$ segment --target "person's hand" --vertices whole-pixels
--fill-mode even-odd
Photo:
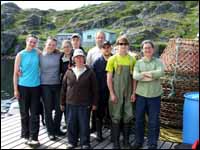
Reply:
[[[17,73],[18,76],[22,76],[22,71],[19,69]]]
[[[92,105],[92,111],[95,111],[97,109],[95,105]]]
[[[117,98],[115,94],[111,94],[111,102],[115,104],[117,103]]]
[[[18,90],[15,90],[14,93],[15,98],[18,99],[20,98],[20,95]]]
[[[134,92],[131,96],[131,101],[133,104],[136,100],[136,96]]]
[[[63,113],[64,110],[64,105],[60,105],[60,108]]]

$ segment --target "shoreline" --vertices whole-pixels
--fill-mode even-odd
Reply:
[[[1,58],[2,60],[7,59],[11,59],[11,60],[15,59],[16,56],[14,55],[1,55]]]

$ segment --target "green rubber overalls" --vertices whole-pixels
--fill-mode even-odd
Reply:
[[[129,123],[133,118],[133,103],[131,103],[132,85],[132,79],[133,65],[119,65],[117,58],[116,56],[115,61],[115,62],[117,66],[113,73],[113,85],[114,91],[117,97],[117,103],[112,103],[110,99],[109,102],[109,109],[111,118],[113,123],[119,123],[121,119],[123,119],[123,123]],[[130,55],[130,64],[133,64],[133,59]]]

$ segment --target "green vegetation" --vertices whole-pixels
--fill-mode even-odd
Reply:
[[[166,39],[182,36],[180,37],[187,38],[195,38],[197,33],[199,29],[197,21],[199,16],[199,12],[198,1],[186,1],[181,3],[185,6],[187,10],[186,14],[182,14],[173,12],[162,13],[160,14],[153,14],[154,9],[162,2],[151,1],[147,2],[127,1],[125,3],[124,9],[115,9],[116,5],[115,4],[120,2],[112,2],[95,5],[84,6],[80,8],[74,10],[54,11],[53,10],[46,13],[44,11],[34,10],[34,14],[42,14],[42,25],[38,27],[34,27],[33,29],[28,29],[28,33],[34,32],[38,32],[38,35],[41,41],[45,41],[48,36],[55,36],[62,28],[64,32],[76,32],[77,28],[81,29],[90,28],[91,24],[95,21],[100,20],[104,18],[110,18],[115,17],[117,22],[128,16],[136,16],[136,20],[130,20],[121,24],[124,25],[118,28],[113,27],[114,22],[111,24],[107,24],[103,25],[103,28],[110,30],[114,32],[119,36],[121,31],[128,31],[128,34],[139,32],[138,36],[133,39],[129,39],[132,44],[133,49],[140,50],[140,43],[144,38],[143,31],[146,30],[151,31],[159,28],[158,36],[153,40],[157,42],[159,50],[163,50],[166,46],[166,42],[161,42],[160,38],[168,38]],[[15,23],[7,26],[4,30],[19,29],[23,29],[28,17],[33,13],[33,10],[23,10],[18,13],[14,15]],[[145,26],[146,21],[155,22],[159,22],[162,20],[166,20],[170,22],[175,22],[175,28],[161,28],[160,26],[148,25]],[[137,18],[137,15],[141,13],[145,8],[150,13],[154,15],[150,15],[150,17],[145,18]],[[24,35],[20,35],[18,36],[15,44],[20,43],[25,40],[26,34]],[[50,30],[46,29],[46,25],[50,23],[54,23],[57,28]],[[163,3],[167,4],[166,7],[170,7],[170,2],[168,1]],[[90,49],[85,47],[86,51]],[[144,24],[141,26],[140,24]]]

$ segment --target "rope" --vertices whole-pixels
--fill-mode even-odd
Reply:
[[[176,41],[176,62],[175,63],[173,76],[170,81],[171,89],[170,93],[168,94],[168,98],[174,97],[175,95],[174,81],[176,80],[177,69],[178,65],[178,58],[180,43],[180,39],[179,37]]]

